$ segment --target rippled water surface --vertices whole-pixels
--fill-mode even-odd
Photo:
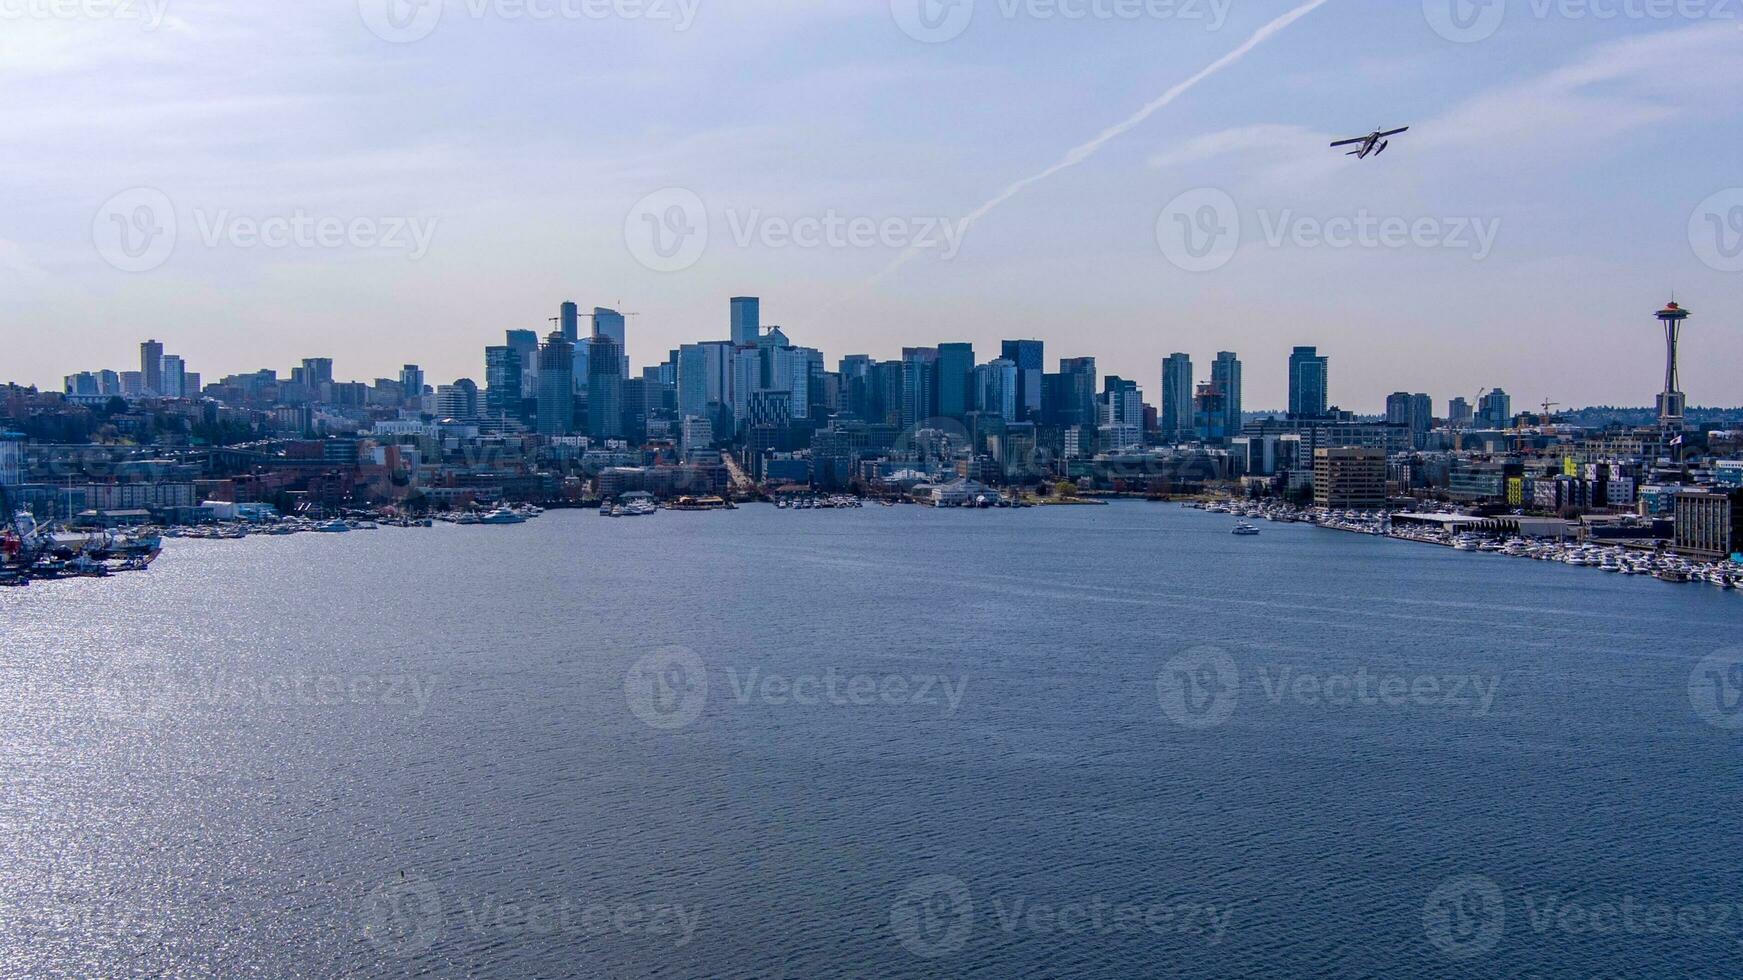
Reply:
[[[1742,644],[1743,595],[1272,523],[1254,540],[1229,535],[1231,519],[1152,504],[997,513],[745,510],[616,521],[558,512],[525,525],[173,543],[150,573],[0,591],[0,976],[905,977],[1732,976],[1743,953],[1743,728],[1729,648]]]

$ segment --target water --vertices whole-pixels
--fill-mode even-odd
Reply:
[[[1689,586],[1271,523],[1256,540],[1230,536],[1231,519],[1154,504],[976,513],[874,508],[848,512],[741,511],[613,521],[561,512],[524,525],[174,543],[150,573],[0,593],[0,976],[859,977],[1712,976],[1732,972],[1743,947],[1739,749],[1732,681],[1696,665],[1738,641],[1743,597]]]

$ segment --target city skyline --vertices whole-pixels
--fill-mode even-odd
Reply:
[[[1162,431],[1196,431],[1195,418],[1200,414],[1193,401],[1207,387],[1222,391],[1233,378],[1233,402],[1217,412],[1227,418],[1232,432],[1242,415],[1290,414],[1311,417],[1336,409],[1365,417],[1391,417],[1399,391],[1386,394],[1377,408],[1340,402],[1327,368],[1331,357],[1311,344],[1292,347],[1283,372],[1287,392],[1276,407],[1251,400],[1244,378],[1247,363],[1255,359],[1238,351],[1218,350],[1214,361],[1196,362],[1192,353],[1176,351],[1161,359],[1148,384],[1142,377],[1133,379],[1145,405],[1155,408]],[[688,346],[714,344],[753,346],[767,331],[783,331],[783,326],[761,322],[761,297],[737,296],[731,297],[724,337],[703,336],[684,341],[660,358],[643,364],[622,351],[629,349],[626,315],[606,307],[595,307],[592,313],[581,314],[578,302],[566,301],[559,305],[559,316],[546,318],[555,333],[572,345],[573,376],[590,379],[589,353],[600,339],[611,341],[614,359],[621,359],[621,378],[638,377],[641,370],[676,364],[672,357]],[[337,375],[357,383],[398,376],[403,384],[405,368],[417,367],[434,393],[463,382],[476,386],[479,407],[483,407],[490,378],[500,376],[496,359],[512,351],[513,361],[523,376],[529,399],[537,392],[540,360],[544,346],[535,330],[509,329],[503,333],[511,344],[484,344],[480,368],[444,382],[423,363],[403,363],[397,372],[367,372]],[[153,339],[138,344],[141,391],[167,397],[196,397],[197,385],[227,376],[277,369],[268,364],[244,370],[185,371],[195,389],[178,385],[189,358],[167,351],[163,342]],[[997,342],[1003,360],[1016,361],[1012,345],[1034,345],[1045,354],[1039,370],[1046,372],[1046,356],[1058,362],[1085,359],[1097,361],[1096,354],[1069,354],[1052,350],[1040,338],[1002,339]],[[1434,408],[1431,418],[1458,420],[1454,402],[1472,403],[1473,397],[1450,392],[1413,393],[1418,400],[1426,395]],[[937,350],[951,348],[966,352],[971,370],[994,360],[993,345],[933,340]],[[76,377],[84,375],[115,375],[117,385],[125,373],[109,368],[85,367],[62,376],[62,385],[39,386],[43,390],[82,394],[95,393],[69,390]],[[336,357],[301,357],[290,373],[320,371],[327,382],[333,382]],[[821,352],[825,364],[845,363],[846,359],[899,362],[903,357],[884,357],[873,351]],[[1640,408],[1654,405],[1617,400],[1575,404],[1541,399],[1567,409],[1608,407]],[[1473,400],[1483,406],[1495,397],[1509,398],[1504,387],[1480,387]],[[1699,410],[1737,407],[1720,401],[1703,402],[1697,399],[1686,404]],[[174,363],[178,386],[165,388],[161,375]],[[1511,398],[1493,414],[1497,420],[1511,418]],[[1669,306],[1685,320],[1690,313],[1673,301]],[[1299,365],[1306,364],[1318,373],[1303,379]],[[1101,377],[1122,377],[1115,372],[1097,371]],[[983,358],[974,353],[984,349],[990,352]],[[1420,409],[1411,409],[1408,414],[1419,417]],[[589,321],[590,327],[582,329],[581,320]],[[1688,366],[1679,362],[1679,375]],[[904,345],[902,352],[919,349]],[[1169,386],[1177,376],[1178,388]],[[941,415],[961,414],[942,410]],[[1478,417],[1486,415],[1479,406]]]
[[[543,331],[547,296],[570,295],[640,314],[628,354],[642,365],[717,324],[717,297],[749,292],[772,298],[763,321],[784,324],[822,350],[893,353],[922,336],[950,336],[990,350],[1005,336],[1035,337],[1060,350],[1089,336],[1102,371],[1154,384],[1155,365],[1172,350],[1261,352],[1312,342],[1339,358],[1340,403],[1375,413],[1394,389],[1451,394],[1502,386],[1527,402],[1650,404],[1657,391],[1633,370],[1658,344],[1634,313],[1677,291],[1700,309],[1682,385],[1697,403],[1719,404],[1743,365],[1743,338],[1726,328],[1743,194],[1727,165],[1736,24],[1713,19],[1513,15],[1484,37],[1452,39],[1415,4],[1372,11],[1333,1],[1313,9],[1071,168],[1049,173],[1049,164],[1300,7],[1286,2],[1226,8],[1221,22],[1058,20],[988,9],[943,44],[915,40],[883,3],[841,11],[762,1],[699,12],[686,29],[630,18],[532,23],[506,15],[449,16],[429,36],[401,43],[377,37],[352,3],[317,4],[297,15],[189,0],[153,29],[126,21],[29,19],[12,22],[8,79],[44,91],[12,132],[20,204],[0,243],[0,335],[12,380],[52,387],[70,348],[116,364],[140,336],[163,336],[205,373],[341,350],[355,377],[389,374],[410,355],[437,378],[478,377],[476,337],[513,327]],[[1224,265],[1195,273],[1170,260],[1157,235],[1183,194],[1222,191],[1239,211],[1240,247]],[[160,194],[179,232],[173,250],[148,271],[126,272],[93,245],[107,208],[144,201],[135,191]],[[672,272],[634,248],[628,233],[674,190],[701,202],[712,236],[694,263]],[[911,252],[901,243],[795,245],[796,224],[833,215],[845,221],[898,219],[955,247]],[[1350,167],[1320,142],[1404,115],[1415,127],[1376,167]],[[268,35],[332,53],[317,81],[297,58],[251,54],[235,88],[214,95],[205,79]],[[1427,221],[1445,234],[1424,247],[1326,241],[1363,221]],[[339,245],[263,246],[246,232],[297,219],[346,221]],[[1287,380],[1276,358],[1247,355],[1248,403],[1282,407]],[[946,232],[1012,182],[1045,173],[953,240]],[[506,86],[517,91],[514,114],[473,112],[468,94]],[[724,77],[708,66],[751,56],[766,69]],[[384,63],[403,84],[388,92],[361,73]],[[1009,98],[981,105],[970,82],[1007,86]],[[632,76],[609,107],[584,94]],[[1092,60],[1104,74],[1096,86],[1064,81]],[[1353,57],[1366,66],[1356,78],[1323,66]],[[69,139],[63,119],[86,119],[88,134]],[[1622,179],[1650,164],[1654,181]]]

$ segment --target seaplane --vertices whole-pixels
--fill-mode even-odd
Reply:
[[[1334,148],[1357,145],[1357,149],[1349,150],[1346,155],[1355,156],[1359,159],[1365,159],[1371,155],[1376,156],[1384,152],[1389,145],[1390,138],[1408,132],[1409,127],[1386,131],[1377,130],[1367,136],[1337,141],[1329,145]]]

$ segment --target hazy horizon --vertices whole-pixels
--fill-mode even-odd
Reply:
[[[1682,383],[1693,405],[1734,406],[1743,345],[1732,329],[1743,262],[1743,182],[1734,168],[1739,21],[1715,3],[1700,17],[1598,19],[1559,2],[1479,8],[1475,22],[1446,20],[1435,1],[1378,6],[1345,0],[1156,3],[878,0],[841,10],[787,0],[452,1],[438,11],[399,0],[336,0],[238,10],[209,0],[140,0],[123,14],[74,16],[41,1],[6,8],[0,74],[14,91],[4,151],[16,192],[0,243],[0,378],[58,390],[64,374],[137,367],[139,341],[155,337],[207,380],[325,355],[344,379],[369,380],[418,362],[434,384],[483,375],[483,350],[510,328],[546,331],[562,300],[630,312],[629,353],[638,370],[683,343],[726,338],[729,296],[762,296],[765,321],[827,358],[968,340],[985,361],[1006,337],[1045,340],[1048,358],[1096,356],[1100,372],[1135,379],[1154,405],[1162,358],[1186,350],[1201,380],[1218,349],[1241,354],[1248,406],[1284,405],[1288,349],[1310,343],[1331,357],[1332,402],[1371,415],[1394,390],[1430,392],[1437,403],[1501,386],[1518,406],[1650,405],[1662,381],[1662,340],[1651,314],[1673,296],[1691,308]],[[1325,147],[1332,139],[1410,124],[1384,156],[1357,162]],[[1233,216],[1241,231],[1183,251],[1179,236],[1210,233]],[[255,240],[279,223],[308,225],[280,248]],[[1344,248],[1319,241],[1347,227],[1373,234]],[[1236,51],[1242,53],[1170,99],[1164,95]],[[839,238],[807,246],[808,218]]]

